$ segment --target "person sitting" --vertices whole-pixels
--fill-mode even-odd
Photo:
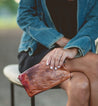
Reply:
[[[95,47],[95,40],[98,36],[98,0],[45,0],[20,0],[17,16],[17,22],[20,27],[24,32],[22,37],[21,40],[18,53],[19,65],[19,69],[21,73],[25,71],[25,70],[38,63],[43,59],[47,60],[46,61],[46,65],[49,65],[51,69],[55,69],[56,70],[62,66],[65,62],[68,66],[73,67],[73,71],[70,67],[68,71],[72,71],[71,74],[72,74],[72,78],[67,80],[63,82],[60,86],[62,88],[67,92],[68,98],[67,106],[90,106],[98,106],[96,88],[97,90],[97,86],[95,86],[93,82],[96,80],[96,84],[98,83],[97,78],[96,79],[92,81],[92,77],[87,73],[91,73],[96,72],[94,75],[97,74],[96,77],[98,74],[96,70],[98,69],[91,68],[90,72],[88,72],[89,67],[88,63],[93,67],[91,63],[92,60],[95,64],[97,61],[98,56],[94,54],[96,50]],[[79,65],[86,67],[82,69],[81,71],[79,67],[76,67],[77,63],[77,62],[81,60],[81,61]],[[86,57],[92,57],[89,59]],[[68,62],[67,59],[71,59]],[[89,60],[87,63],[86,60],[87,59]],[[93,52],[94,53],[89,53],[89,52]],[[95,58],[93,59],[92,58],[93,56]],[[85,74],[84,72],[85,69]],[[90,101],[88,100],[91,99]],[[74,63],[74,67],[73,66]]]

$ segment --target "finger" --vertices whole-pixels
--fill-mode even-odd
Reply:
[[[55,67],[55,62],[58,64],[60,58],[60,54],[61,50],[58,48],[56,48],[53,56],[52,57],[53,60],[51,61],[54,69],[57,70],[57,67]],[[57,60],[57,58],[58,58],[58,59]]]
[[[48,54],[44,56],[41,61],[46,61],[47,62],[48,57],[49,59],[49,54]]]
[[[61,58],[63,54],[62,52],[60,53],[58,54],[60,55],[56,55],[55,62],[55,69],[56,71],[58,67],[59,69],[58,65],[59,67],[59,63]]]
[[[45,57],[47,56],[46,63],[46,65],[50,65],[52,55],[54,52],[54,50],[53,50],[49,52]]]
[[[60,59],[59,64],[60,68],[62,66],[66,58],[67,57],[65,53],[64,52]]]
[[[54,69],[54,56],[51,56],[50,65],[50,69]]]
[[[50,65],[51,59],[51,57],[53,56],[49,55],[47,57],[46,65]]]

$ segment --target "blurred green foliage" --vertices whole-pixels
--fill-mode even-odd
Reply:
[[[5,8],[6,8],[13,13],[16,13],[18,5],[14,0],[0,0],[0,9]]]
[[[17,28],[18,27],[16,21],[16,17],[18,5],[15,1],[16,0],[0,0],[0,29],[6,29],[13,28]]]
[[[16,22],[16,16],[11,17],[9,18],[10,17],[6,18],[8,19],[0,18],[0,29],[13,29],[18,28],[18,26]]]

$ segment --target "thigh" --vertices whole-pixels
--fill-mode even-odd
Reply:
[[[98,55],[90,52],[86,54],[86,55],[79,58],[77,58],[70,60],[66,61],[65,66],[65,68],[71,72],[81,72],[85,73],[85,74],[89,79],[94,80],[97,78],[98,78]]]

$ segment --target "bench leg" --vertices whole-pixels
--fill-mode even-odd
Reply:
[[[31,106],[35,106],[35,96],[34,96],[32,97],[31,98]]]
[[[14,106],[14,84],[12,83],[10,83],[10,88],[11,92],[10,90],[11,94],[11,106]]]
[[[10,88],[11,92],[10,90],[11,94],[11,106],[15,106],[14,99],[14,84],[12,83],[10,83]],[[35,106],[35,97],[33,97],[35,96],[31,97],[31,106]]]

